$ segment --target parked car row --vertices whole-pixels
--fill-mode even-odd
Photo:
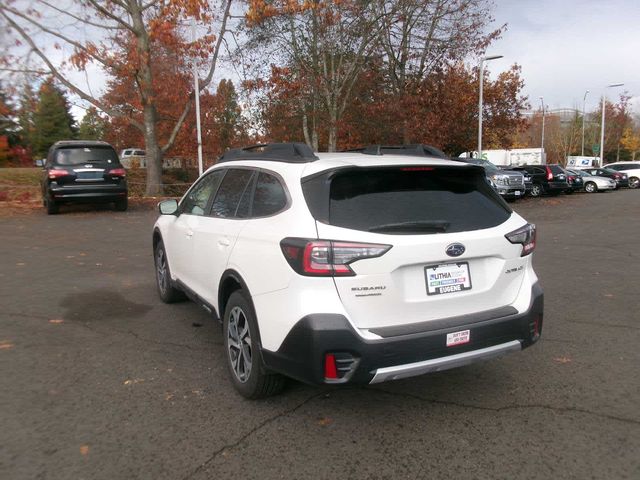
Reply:
[[[534,197],[538,197],[542,195],[557,195],[561,193],[569,194],[574,192],[581,191],[592,193],[623,188],[630,188],[634,189],[640,187],[640,161],[629,161],[617,162],[600,167],[581,167],[565,168],[556,164],[510,166],[498,167],[486,160],[472,158],[463,161],[484,167],[488,181],[496,191],[506,200],[511,201],[525,195],[520,193],[520,185],[524,185],[525,194]],[[521,179],[516,177],[521,174]]]

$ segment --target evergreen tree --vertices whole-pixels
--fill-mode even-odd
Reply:
[[[0,166],[6,165],[11,159],[11,146],[15,144],[16,136],[16,125],[14,119],[14,114],[12,106],[0,84]]]
[[[220,103],[220,110],[216,116],[219,132],[221,150],[224,151],[229,148],[233,144],[237,137],[241,111],[239,107],[237,93],[232,81],[224,79],[220,81],[216,94]]]
[[[19,99],[19,106],[17,114],[18,124],[19,128],[20,144],[28,149],[33,150],[33,144],[35,131],[34,120],[35,113],[37,106],[37,100],[36,95],[30,83],[26,82]]]
[[[78,135],[79,139],[86,140],[102,140],[105,132],[106,124],[105,119],[101,117],[95,107],[89,107],[87,110],[80,124]]]
[[[39,91],[38,102],[34,117],[35,137],[33,143],[33,152],[36,158],[45,157],[51,145],[57,141],[71,139],[75,137],[75,121],[70,112],[69,104],[63,91],[56,86],[52,79],[48,79],[41,86]]]

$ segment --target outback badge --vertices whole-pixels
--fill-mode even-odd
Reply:
[[[447,246],[445,251],[447,255],[453,257],[457,257],[461,255],[465,252],[466,248],[460,243],[453,243]]]

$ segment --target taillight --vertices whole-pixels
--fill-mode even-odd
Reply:
[[[514,244],[522,244],[522,249],[521,256],[525,256],[534,251],[536,244],[536,226],[533,224],[526,224],[526,225],[516,230],[505,235],[508,241]]]
[[[126,170],[123,168],[117,168],[110,170],[107,174],[111,176],[126,177]]]
[[[298,274],[306,276],[356,276],[355,272],[350,268],[349,264],[362,259],[379,257],[388,251],[392,247],[388,245],[309,239],[300,238],[285,238],[280,243],[282,251],[288,263]]]
[[[48,178],[51,179],[55,179],[53,180],[60,178],[70,175],[68,171],[63,169],[50,169],[48,173]]]
[[[547,165],[546,168],[546,179],[549,181],[553,180],[553,173],[549,167]]]

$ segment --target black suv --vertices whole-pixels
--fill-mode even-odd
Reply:
[[[531,176],[532,183],[530,196],[537,197],[543,194],[549,194],[556,195],[562,192],[568,191],[571,187],[568,182],[566,174],[562,167],[556,164],[550,165],[525,165],[511,168],[514,170],[526,172]]]
[[[126,211],[128,202],[128,190],[125,169],[121,164],[114,148],[106,142],[94,141],[61,141],[54,144],[50,149],[43,167],[44,171],[41,182],[43,203],[50,215],[58,212],[60,203],[98,203],[113,202],[117,210]]]

